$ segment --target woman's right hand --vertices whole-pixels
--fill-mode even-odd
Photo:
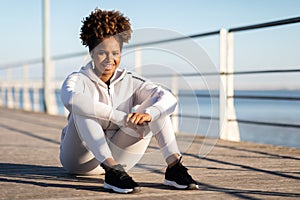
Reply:
[[[145,123],[149,123],[151,120],[151,116],[147,113],[139,113],[136,112],[128,114],[126,121],[128,123],[129,121],[134,124],[137,125],[143,125]]]
[[[149,114],[145,113],[131,113],[127,115],[126,124],[125,123],[126,127],[127,127],[133,130],[138,134],[140,138],[144,138],[145,134],[145,127],[151,120],[151,116]]]

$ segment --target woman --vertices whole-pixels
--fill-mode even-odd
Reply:
[[[98,173],[105,173],[104,188],[121,193],[130,193],[140,191],[140,187],[126,172],[137,163],[145,152],[153,134],[156,139],[168,166],[166,170],[164,184],[182,189],[197,189],[198,185],[187,172],[181,161],[181,155],[177,145],[174,133],[169,115],[174,111],[178,100],[168,91],[124,69],[119,69],[123,42],[128,42],[131,36],[130,20],[117,11],[103,11],[97,8],[83,20],[80,37],[83,45],[88,46],[92,61],[78,71],[73,73],[67,77],[62,86],[62,101],[70,113],[68,117],[68,124],[62,131],[60,158],[63,166],[68,172],[77,174]],[[136,111],[132,112],[133,107],[137,107]]]

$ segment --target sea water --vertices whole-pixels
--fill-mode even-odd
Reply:
[[[238,125],[240,136],[242,141],[246,141],[260,143],[293,147],[300,148],[300,128],[288,127],[289,124],[294,125],[300,125],[300,101],[281,100],[251,99],[244,99],[236,98],[234,101],[235,110],[237,119],[248,121],[256,121],[261,122],[286,124],[286,127],[275,126],[244,123],[240,122]],[[179,109],[181,113],[186,114],[200,116],[211,116],[213,119],[202,119],[186,118],[180,119],[180,124],[179,128],[182,132],[193,133],[197,133],[208,136],[217,136],[219,129],[219,122],[218,118],[219,110],[219,99],[216,94],[210,95],[216,97],[202,97],[200,96],[210,94],[206,91],[195,91],[196,94],[200,95],[197,105],[195,100],[179,95]],[[273,90],[271,91],[235,91],[235,95],[264,96],[289,97],[300,97],[300,91]],[[182,95],[186,94],[186,90],[180,94]]]

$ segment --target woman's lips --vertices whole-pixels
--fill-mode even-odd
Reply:
[[[111,70],[113,69],[114,65],[112,64],[106,64],[108,65],[104,65],[104,67],[106,71]]]

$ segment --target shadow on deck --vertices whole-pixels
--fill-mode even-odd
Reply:
[[[195,179],[199,181],[201,189],[190,191],[174,190],[161,184],[164,177],[165,165],[159,156],[159,151],[154,141],[150,145],[145,156],[134,169],[129,172],[142,187],[142,192],[138,194],[123,195],[109,192],[102,188],[104,175],[87,176],[69,175],[61,166],[58,158],[60,131],[64,126],[67,120],[63,117],[53,116],[37,113],[25,112],[0,108],[0,146],[1,150],[0,165],[0,199],[133,199],[198,199],[202,198],[209,199],[223,198],[236,199],[294,198],[300,199],[300,149],[240,142],[238,143],[219,140],[206,157],[199,157],[199,149],[205,145],[203,138],[184,135],[177,135],[179,146],[184,149],[184,162]]]

